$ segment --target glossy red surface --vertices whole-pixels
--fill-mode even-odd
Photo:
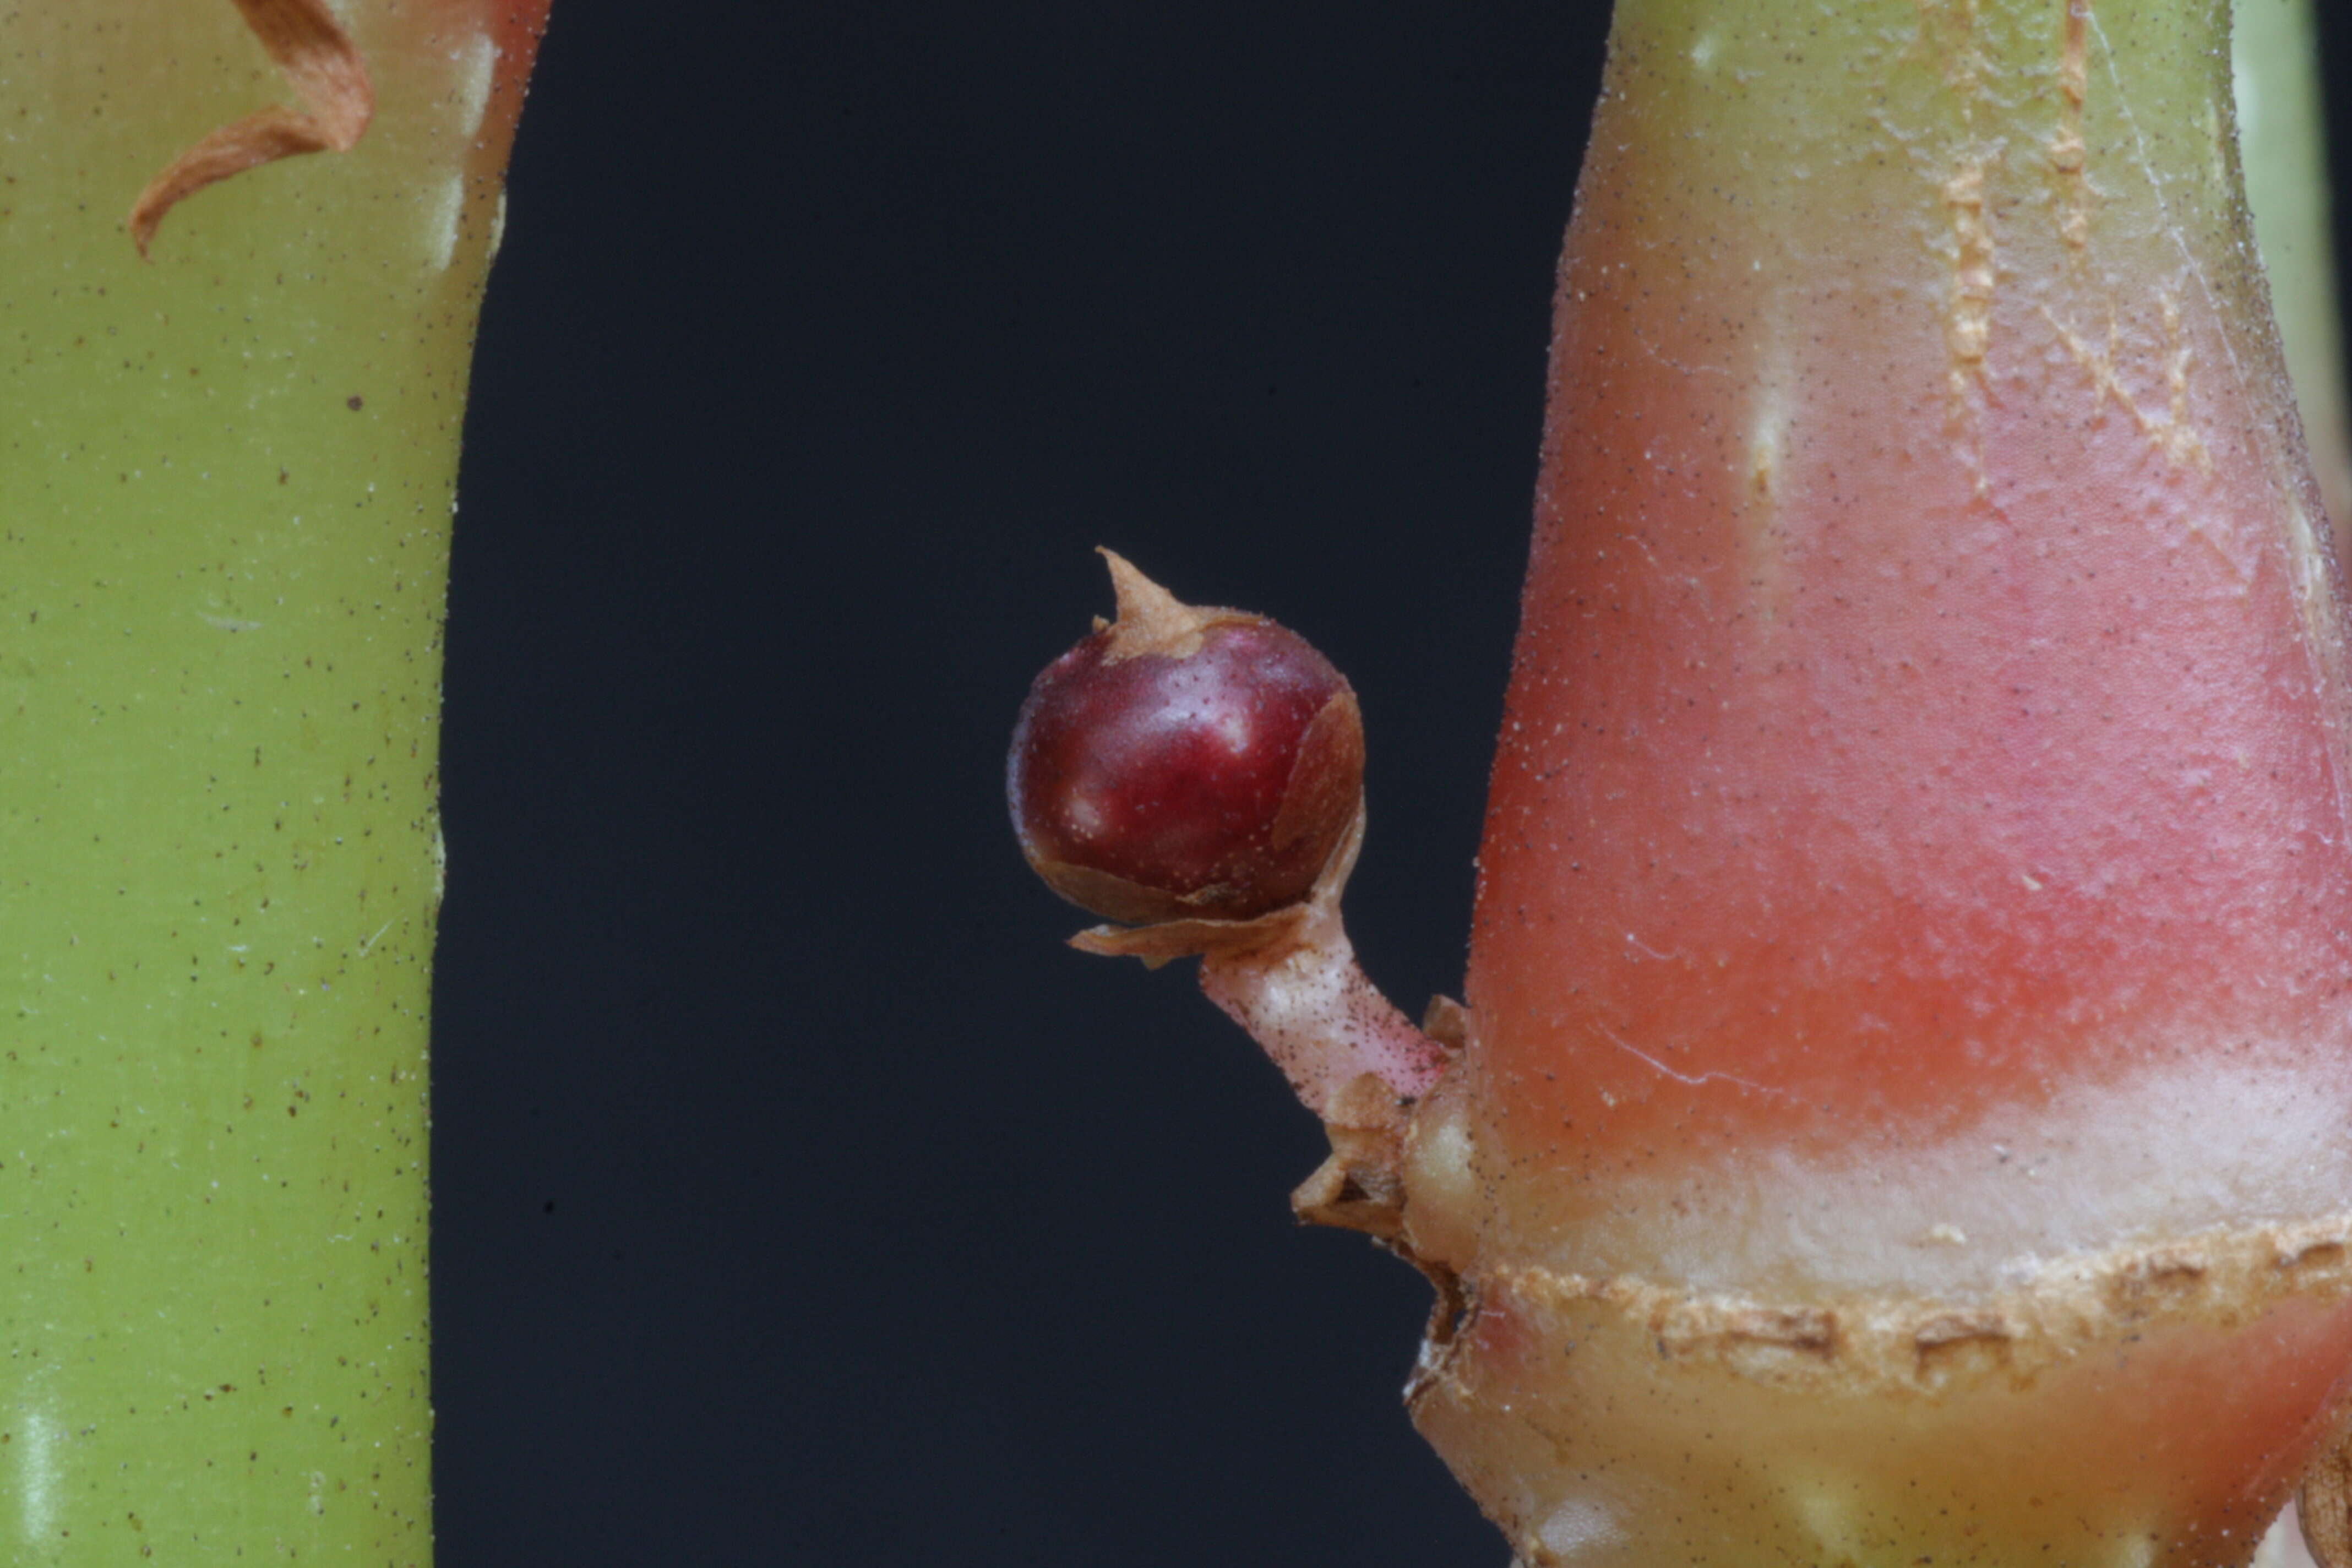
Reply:
[[[1088,637],[1040,674],[1022,711],[1009,763],[1008,790],[1016,829],[1031,860],[1083,868],[1169,896],[1169,913],[1246,919],[1304,898],[1346,828],[1355,808],[1358,776],[1336,780],[1300,774],[1302,750],[1318,715],[1349,692],[1344,678],[1302,637],[1269,622],[1225,622],[1207,629],[1198,651],[1183,658],[1154,653],[1106,663],[1109,631]]]

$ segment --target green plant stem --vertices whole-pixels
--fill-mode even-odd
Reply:
[[[2352,425],[2347,425],[2341,325],[2337,306],[2321,61],[2316,20],[2310,0],[2235,0],[2232,16],[2232,59],[2241,153],[2247,198],[2315,477],[2336,533],[2339,556],[2352,544]]]
[[[435,784],[443,587],[464,379],[520,68],[458,5],[347,7],[376,79],[378,119],[357,152],[263,167],[196,196],[167,219],[151,263],[136,257],[121,218],[148,177],[198,136],[289,94],[230,5],[76,1],[0,15],[0,1558],[16,1563],[429,1561],[425,1026],[439,876]]]

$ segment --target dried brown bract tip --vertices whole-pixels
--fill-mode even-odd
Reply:
[[[373,113],[373,89],[359,49],[323,0],[235,0],[246,21],[295,89],[302,108],[272,107],[222,127],[184,151],[150,182],[134,203],[127,223],[133,242],[143,258],[163,218],[180,201],[212,184],[250,169],[285,157],[320,151],[348,151],[359,142]]]
[[[1117,605],[1116,620],[1107,624],[1097,618],[1096,630],[1107,633],[1102,662],[1113,665],[1136,657],[1153,654],[1181,659],[1199,652],[1204,632],[1220,624],[1265,624],[1263,617],[1228,609],[1186,605],[1117,552],[1098,547],[1112,578]]]
[[[2297,1500],[2298,1522],[2305,1545],[2321,1568],[2352,1568],[2352,1434],[2344,1434],[2319,1457],[2303,1477]]]

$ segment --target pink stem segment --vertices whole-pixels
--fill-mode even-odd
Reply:
[[[1340,921],[1337,898],[1313,900],[1276,940],[1260,947],[1211,952],[1202,957],[1199,979],[1205,994],[1254,1037],[1285,1074],[1307,1108],[1322,1115],[1335,1092],[1365,1074],[1375,1076],[1402,1100],[1417,1100],[1435,1083],[1451,1059],[1446,1048],[1417,1028],[1374,987],[1360,967]]]

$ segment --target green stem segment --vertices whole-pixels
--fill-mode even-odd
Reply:
[[[474,4],[362,5],[350,23],[377,82],[377,122],[355,153],[278,163],[206,191],[174,212],[144,263],[122,226],[131,198],[185,144],[288,94],[230,5],[78,0],[0,16],[0,1558],[26,1563],[430,1561],[425,1028],[440,863],[435,805],[440,637],[455,463],[468,351],[534,20]]]
[[[2234,0],[2231,45],[2238,124],[2248,202],[2315,477],[2336,531],[2339,558],[2352,546],[2352,424],[2347,424],[2340,315],[2337,308],[2319,33],[2311,0]]]

